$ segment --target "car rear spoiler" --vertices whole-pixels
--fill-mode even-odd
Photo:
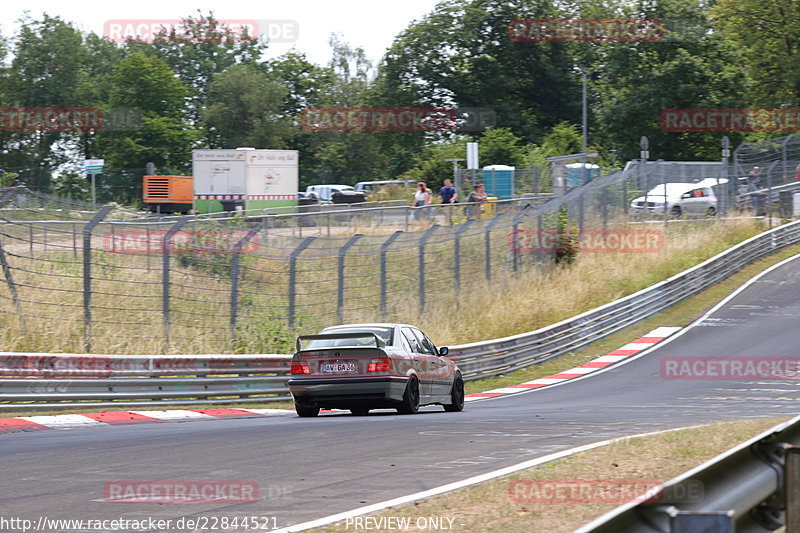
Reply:
[[[376,334],[372,332],[351,332],[349,333],[336,333],[299,336],[296,341],[296,348],[298,352],[301,351],[301,345],[303,341],[318,340],[328,340],[345,339],[371,337],[375,338],[375,346],[378,348],[383,348],[387,345],[384,340]]]

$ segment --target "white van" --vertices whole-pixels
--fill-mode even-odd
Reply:
[[[352,191],[356,190],[351,186],[347,185],[327,184],[322,185],[312,185],[307,187],[305,194],[308,198],[312,192],[320,201],[331,202],[333,194],[337,192],[348,191]]]

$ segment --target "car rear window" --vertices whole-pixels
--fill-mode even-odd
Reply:
[[[364,336],[351,339],[317,339],[310,341],[305,350],[347,346],[374,345],[375,343],[374,338]],[[362,328],[327,328],[321,331],[320,334],[347,333],[373,333],[383,340],[387,346],[392,344],[394,328],[382,327],[364,327]]]

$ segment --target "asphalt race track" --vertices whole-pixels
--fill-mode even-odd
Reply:
[[[88,519],[210,517],[275,517],[278,528],[416,492],[576,446],[619,436],[722,420],[797,415],[800,407],[800,386],[792,380],[670,380],[660,377],[661,360],[670,357],[774,357],[799,355],[800,344],[800,260],[792,260],[762,277],[697,325],[661,347],[621,366],[558,386],[505,397],[469,403],[464,413],[445,413],[438,407],[425,408],[419,415],[373,414],[366,417],[339,415],[308,419],[286,417],[84,428],[0,435],[0,516]],[[107,504],[103,499],[103,485],[112,480],[252,480],[261,487],[261,500],[250,504]]]

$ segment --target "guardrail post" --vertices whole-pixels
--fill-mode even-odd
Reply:
[[[387,310],[387,255],[388,249],[399,236],[405,232],[399,230],[394,233],[381,245],[380,252],[380,310],[381,316],[385,321]]]
[[[161,243],[162,261],[162,304],[163,326],[163,336],[165,347],[169,347],[170,339],[170,259],[171,252],[170,247],[170,241],[175,234],[188,222],[191,217],[185,216],[179,219],[168,231],[164,236]]]
[[[0,266],[2,266],[3,274],[6,282],[7,282],[12,299],[20,319],[20,325],[25,329],[25,322],[21,304],[13,279],[11,269],[7,261],[7,258],[1,242],[0,243]]]
[[[460,243],[461,235],[470,227],[474,220],[469,220],[461,225],[455,232],[454,245],[454,283],[457,296],[460,295],[461,276],[460,267],[461,262],[460,259]]]
[[[91,239],[93,229],[115,208],[112,206],[103,206],[98,212],[83,228],[83,297],[84,319],[84,346],[86,353],[91,352],[92,348],[92,332],[91,285]]]
[[[238,300],[240,263],[241,251],[260,231],[252,228],[235,246],[232,251],[233,255],[231,267],[231,281],[230,320],[231,336],[232,340],[236,341],[236,332],[238,309]]]
[[[435,225],[425,231],[425,232],[420,239],[419,244],[419,290],[418,294],[419,302],[419,312],[421,316],[424,312],[425,302],[425,249],[426,243],[431,236],[440,226]]]
[[[784,493],[786,522],[785,529],[785,533],[800,533],[800,446],[790,446],[786,447],[785,451],[784,476]]]
[[[364,234],[354,234],[338,251],[338,274],[337,297],[337,315],[339,323],[344,323],[344,292],[345,278],[344,274],[345,264],[345,257],[348,249],[354,245]]]
[[[288,326],[293,329],[296,316],[296,269],[297,259],[300,254],[317,238],[313,236],[309,236],[298,245],[290,254],[289,271],[289,285],[288,289],[289,293]]]

